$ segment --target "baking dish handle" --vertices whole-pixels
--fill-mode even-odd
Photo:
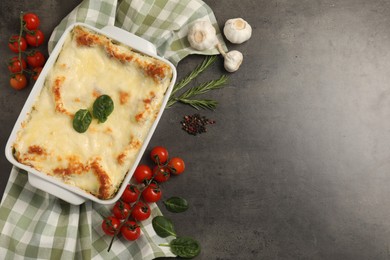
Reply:
[[[43,190],[48,193],[53,195],[67,202],[75,205],[79,205],[85,202],[87,200],[86,199],[77,195],[76,194],[56,185],[41,178],[40,177],[30,173],[28,173],[28,179],[30,184],[34,187],[38,189]]]
[[[157,54],[156,47],[150,42],[140,37],[122,29],[114,26],[106,26],[101,29],[101,30],[106,33],[112,38],[132,47],[133,48],[145,53],[150,54],[156,55]]]

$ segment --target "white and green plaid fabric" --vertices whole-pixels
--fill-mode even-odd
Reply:
[[[157,257],[174,256],[168,247],[159,247],[159,243],[168,243],[167,239],[160,238],[155,233],[151,224],[152,217],[161,214],[157,205],[153,204],[151,218],[141,223],[142,235],[139,239],[133,242],[126,241],[122,238],[116,239],[109,253],[107,249],[111,238],[103,234],[101,227],[103,217],[110,215],[110,207],[97,204],[89,201],[79,206],[69,204],[42,191],[36,189],[29,184],[27,173],[14,167],[11,172],[9,179],[0,207],[0,259],[133,259],[152,259]],[[225,45],[212,10],[204,2],[197,0],[83,0],[69,15],[65,17],[52,33],[48,44],[49,52],[53,49],[57,41],[67,27],[75,22],[83,22],[96,27],[101,28],[107,25],[114,25],[137,35],[153,43],[156,47],[159,55],[168,59],[176,66],[180,60],[190,54],[218,54],[216,49],[203,52],[198,52],[191,48],[186,38],[189,25],[198,19],[209,20],[215,25],[220,42]]]
[[[82,22],[96,27],[101,28],[107,25],[114,25],[139,36],[153,43],[156,47],[159,55],[168,59],[175,65],[182,59],[190,54],[219,54],[216,48],[205,51],[197,51],[190,47],[187,38],[188,29],[191,24],[198,19],[210,21],[214,26],[217,32],[217,36],[223,47],[226,51],[226,46],[214,15],[210,7],[200,0],[124,0],[120,1],[110,0],[85,0],[60,23],[51,36],[49,43],[49,52],[53,49],[56,43],[66,28],[73,23],[78,22]]]
[[[0,259],[134,259],[151,259],[164,256],[174,256],[167,247],[159,247],[158,244],[168,242],[168,240],[158,237],[154,231],[151,222],[153,216],[162,215],[156,204],[151,204],[152,218],[141,222],[142,236],[134,242],[130,242],[121,237],[117,238],[114,242],[110,252],[107,251],[111,238],[103,233],[101,226],[104,217],[111,215],[110,207],[97,204],[89,201],[79,206],[72,205],[33,187],[28,182],[27,173],[14,167],[11,173],[0,208],[0,227],[1,231],[0,242]]]

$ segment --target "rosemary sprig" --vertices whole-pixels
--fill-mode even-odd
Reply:
[[[200,85],[189,89],[181,95],[180,94],[179,98],[188,98],[192,96],[203,94],[211,90],[219,89],[220,88],[224,87],[224,85],[227,81],[228,77],[226,75],[222,75],[219,79],[210,81],[205,83],[203,83]]]
[[[195,78],[210,66],[215,62],[217,57],[216,55],[211,55],[213,56],[206,56],[206,57],[202,63],[198,66],[188,75],[179,82],[175,84],[171,93],[170,100],[173,99],[173,95],[178,91],[184,87],[191,81]]]
[[[192,99],[180,99],[179,101],[182,103],[184,103],[189,105],[198,110],[203,109],[215,110],[216,107],[218,103],[214,100],[204,99],[200,100]]]
[[[214,110],[218,104],[217,101],[208,99],[197,100],[195,99],[189,99],[195,96],[203,94],[211,90],[215,90],[224,87],[224,84],[227,82],[228,78],[226,75],[222,75],[219,79],[209,81],[200,85],[189,89],[177,97],[172,97],[168,102],[167,106],[169,107],[173,105],[174,103],[179,102],[191,105],[193,107],[199,110],[200,108]]]

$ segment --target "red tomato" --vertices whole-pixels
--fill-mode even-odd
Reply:
[[[168,163],[168,167],[170,170],[172,174],[177,175],[181,174],[185,169],[185,164],[183,160],[181,158],[177,157],[173,157]]]
[[[157,164],[164,164],[168,159],[168,153],[167,149],[161,146],[157,146],[153,148],[150,155],[152,160]]]
[[[155,180],[160,183],[162,182],[166,182],[170,177],[170,172],[169,168],[165,167],[163,167],[156,165],[153,169],[154,180]]]
[[[13,35],[9,38],[8,45],[9,48],[12,52],[19,53],[19,44],[20,46],[20,51],[23,52],[27,49],[27,43],[25,38],[24,37],[20,37],[19,39],[19,35]],[[18,44],[18,42],[20,38],[20,42]]]
[[[23,21],[26,29],[29,30],[34,30],[38,28],[40,24],[40,20],[38,16],[36,14],[32,13],[27,13],[23,15]]]
[[[135,220],[140,221],[146,220],[150,216],[151,212],[149,205],[147,203],[140,201],[134,206],[132,213],[132,216]]]
[[[138,183],[142,183],[146,180],[150,180],[152,177],[152,171],[149,166],[141,164],[142,165],[138,165],[135,171],[133,176]]]
[[[112,210],[115,217],[120,220],[126,219],[130,212],[131,208],[129,204],[124,202],[120,200],[118,201],[117,201]]]
[[[134,221],[129,220],[123,225],[121,229],[121,233],[126,240],[133,241],[139,238],[141,232],[140,228],[136,222]]]
[[[14,57],[10,59],[8,64],[8,68],[11,73],[18,73],[22,71],[22,67],[24,69],[26,69],[27,65],[25,60],[22,57],[20,63],[19,57]]]
[[[33,69],[32,78],[32,79],[36,81],[40,74],[43,68],[41,67],[36,67]]]
[[[120,220],[113,216],[111,216],[104,218],[102,224],[102,228],[106,235],[113,236],[118,229],[120,225]]]
[[[128,184],[121,197],[122,200],[127,203],[132,203],[136,201],[137,200],[140,193],[139,189],[134,185],[130,184]]]
[[[27,56],[27,64],[32,67],[32,68],[41,67],[44,65],[46,60],[42,52],[38,51],[31,51]]]
[[[10,84],[14,89],[19,90],[24,89],[27,85],[27,80],[24,74],[18,73],[19,74],[14,74],[10,79]]]
[[[143,199],[147,202],[149,203],[156,202],[160,200],[162,195],[162,192],[159,186],[155,183],[151,183],[150,185],[143,190],[142,195]]]
[[[25,37],[28,45],[35,47],[37,47],[43,44],[44,40],[44,35],[42,31],[38,29],[34,30],[31,30],[33,31],[27,33]]]

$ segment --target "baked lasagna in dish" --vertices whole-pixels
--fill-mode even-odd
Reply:
[[[115,194],[129,170],[134,164],[142,145],[159,113],[166,92],[172,80],[172,68],[162,60],[143,54],[83,26],[75,26],[68,35],[56,61],[46,76],[44,85],[27,118],[23,123],[13,146],[14,156],[18,162],[30,166],[43,173],[57,178],[66,183],[77,187],[103,200],[112,198]],[[95,100],[103,94],[111,97],[115,107],[104,123],[94,119],[84,133],[77,132],[72,126],[75,113],[81,109],[91,110]]]

